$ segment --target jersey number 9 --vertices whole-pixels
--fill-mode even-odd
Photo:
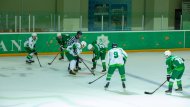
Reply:
[[[114,52],[114,58],[118,58],[118,52]]]

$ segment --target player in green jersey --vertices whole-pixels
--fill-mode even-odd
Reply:
[[[106,48],[103,43],[96,44],[98,43],[95,41],[93,43],[88,45],[88,49],[92,51],[93,51],[93,57],[92,61],[93,63],[93,67],[91,68],[92,70],[96,69],[97,60],[100,58],[101,60],[103,69],[102,72],[105,72],[106,70],[106,63],[105,59],[106,55]]]
[[[174,55],[172,55],[171,51],[168,50],[164,52],[164,54],[166,57],[167,73],[167,79],[169,83],[168,88],[169,89],[165,91],[167,95],[168,94],[171,94],[172,92],[173,85],[176,79],[177,83],[178,89],[175,89],[175,91],[182,91],[182,83],[181,79],[183,75],[185,69],[184,60],[184,59]]]
[[[107,89],[110,83],[111,78],[115,70],[118,69],[119,71],[119,72],[121,79],[122,83],[122,86],[125,90],[126,86],[125,88],[125,84],[124,82],[126,81],[125,74],[125,65],[124,67],[127,58],[128,56],[128,55],[122,48],[118,48],[118,45],[114,43],[112,45],[112,50],[111,48],[108,52],[108,56],[107,54],[108,58],[107,57],[108,61],[108,64],[109,66],[106,81],[107,79],[107,82],[105,86],[103,87],[106,89]]]
[[[60,50],[59,48],[61,57],[58,59],[60,60],[64,59],[64,54],[67,47],[67,42],[70,38],[71,37],[67,34],[62,35],[61,33],[57,33],[57,35],[56,39],[60,46]]]

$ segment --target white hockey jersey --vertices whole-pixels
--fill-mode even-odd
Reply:
[[[79,43],[75,43],[73,44],[69,46],[68,46],[66,50],[72,55],[75,56],[79,55],[82,51],[81,44]]]
[[[109,66],[114,65],[123,65],[124,63],[124,57],[125,59],[129,56],[128,55],[122,48],[114,48],[110,50],[109,50],[107,55],[109,56],[107,56],[108,64]]]
[[[35,43],[36,45],[37,38],[37,36],[35,40],[34,41],[32,37],[29,38],[29,39],[24,42],[24,47],[29,47],[30,49],[34,49]]]

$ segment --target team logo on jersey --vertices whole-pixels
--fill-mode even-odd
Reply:
[[[103,33],[102,35],[97,37],[97,42],[98,44],[102,44],[106,47],[108,47],[109,42],[108,37],[109,36],[105,36]]]

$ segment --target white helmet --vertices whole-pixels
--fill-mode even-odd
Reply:
[[[57,37],[62,35],[61,34],[61,33],[57,33]]]
[[[93,48],[92,44],[89,44],[88,46],[88,50],[91,50]]]
[[[164,52],[165,57],[166,56],[170,56],[171,55],[171,51],[168,50]]]
[[[31,33],[33,34],[31,35],[36,37],[37,35],[37,33]]]
[[[81,46],[82,44],[83,48],[87,46],[86,45],[87,43],[85,41],[81,41]]]

